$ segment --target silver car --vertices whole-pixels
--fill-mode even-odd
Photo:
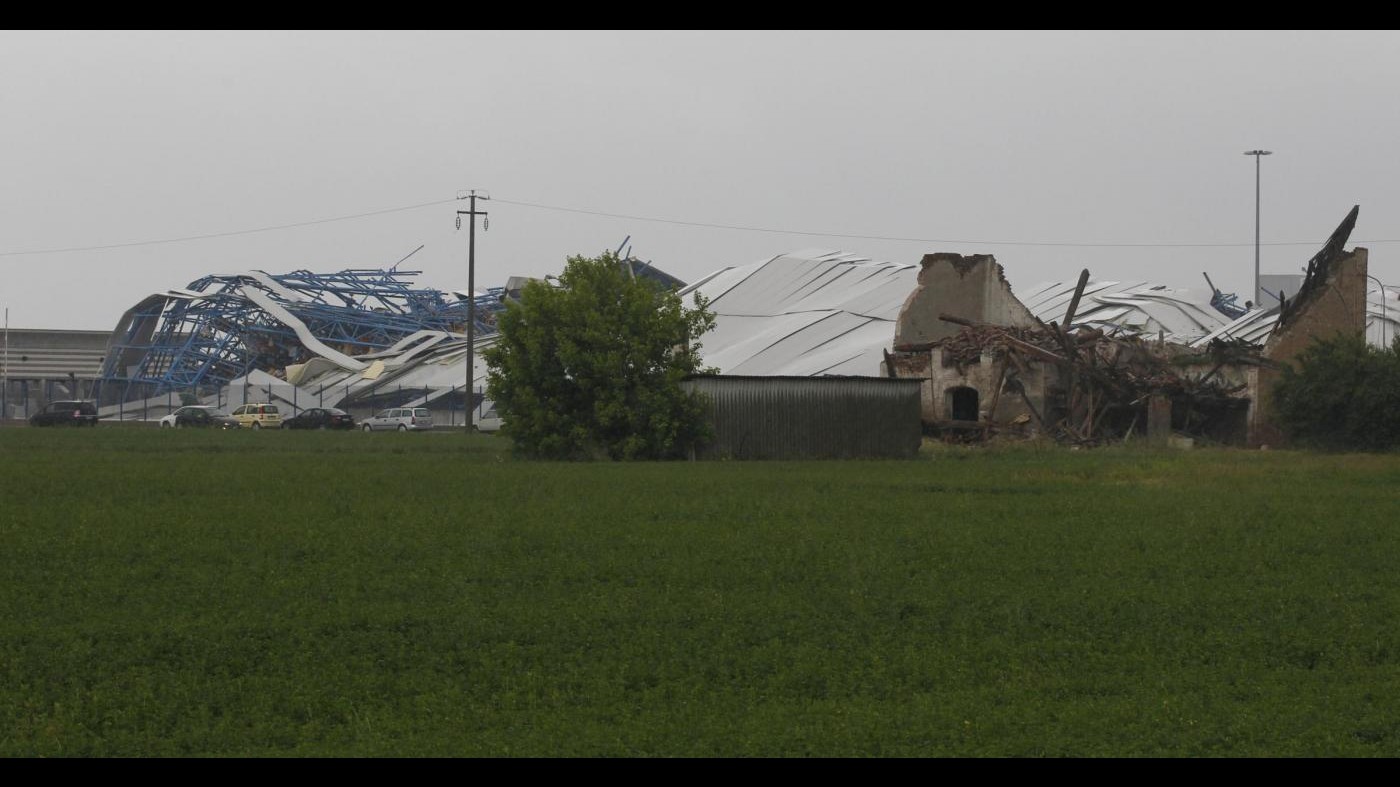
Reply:
[[[431,430],[433,426],[433,420],[430,410],[426,408],[392,408],[384,410],[362,422],[362,429],[367,432],[380,430],[419,431]]]

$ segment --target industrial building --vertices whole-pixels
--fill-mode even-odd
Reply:
[[[56,398],[98,398],[105,419],[152,420],[193,398],[225,407],[262,400],[287,405],[292,413],[307,407],[340,407],[362,417],[387,406],[429,407],[439,424],[457,425],[492,415],[483,395],[486,370],[478,352],[494,341],[495,319],[518,280],[472,297],[477,339],[473,380],[465,379],[467,293],[447,293],[413,286],[414,271],[390,269],[276,274],[260,271],[213,275],[146,297],[125,312],[112,332],[12,331],[0,369],[5,417],[22,418]],[[923,375],[922,421],[1027,422],[1060,382],[1036,377],[1035,369],[1019,369],[1009,390],[996,382],[1007,374],[997,363],[973,364],[955,339],[977,324],[1031,332],[1049,324],[1201,352],[1224,341],[1263,347],[1307,284],[1277,276],[1279,305],[1244,309],[1218,290],[1193,291],[1145,281],[1073,280],[1036,284],[1014,294],[1004,272],[989,255],[927,254],[919,264],[882,262],[839,251],[814,249],[785,253],[750,264],[722,268],[687,286],[649,264],[626,260],[633,273],[707,298],[717,319],[715,329],[700,339],[703,363],[723,375],[747,378],[853,377],[873,378]],[[1400,327],[1398,292],[1363,277],[1365,331],[1372,344],[1389,344]],[[1214,373],[1218,388],[1246,383],[1234,366]],[[1073,300],[1072,322],[1064,320]]]
[[[102,362],[111,333],[102,331],[23,329],[6,329],[0,337],[0,419],[24,419],[41,410],[48,402],[67,399],[92,399]]]

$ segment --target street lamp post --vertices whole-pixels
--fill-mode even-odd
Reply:
[[[1383,349],[1388,349],[1389,345],[1386,342],[1386,327],[1387,321],[1386,290],[1384,285],[1377,277],[1368,274],[1367,277],[1378,284],[1381,301],[1382,315],[1381,336]]]
[[[461,227],[461,216],[468,215],[470,224],[469,232],[468,279],[466,382],[464,405],[465,424],[467,433],[473,430],[472,412],[474,404],[474,392],[473,388],[474,374],[475,304],[474,275],[474,257],[476,217],[488,215],[483,211],[476,211],[476,199],[490,200],[489,194],[478,195],[477,190],[473,189],[465,196],[459,191],[457,199],[469,199],[469,211],[457,210],[457,229]]]
[[[1256,227],[1255,252],[1254,301],[1256,308],[1262,307],[1262,301],[1260,285],[1260,163],[1262,156],[1271,155],[1272,151],[1255,149],[1244,153],[1246,155],[1253,155],[1256,159]]]

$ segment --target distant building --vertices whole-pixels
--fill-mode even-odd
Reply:
[[[10,329],[0,341],[0,418],[25,418],[43,408],[48,402],[63,399],[91,399],[110,335],[104,331]]]
[[[1256,306],[1267,309],[1277,307],[1282,300],[1291,300],[1296,296],[1302,285],[1305,278],[1304,274],[1261,274],[1259,278],[1259,285],[1264,294],[1264,302]]]

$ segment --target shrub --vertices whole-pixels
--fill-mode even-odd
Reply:
[[[1296,366],[1285,366],[1275,389],[1275,418],[1290,438],[1304,445],[1334,450],[1385,450],[1400,446],[1400,339],[1388,349],[1373,348],[1361,336],[1339,336],[1318,341],[1298,356]]]
[[[698,337],[713,326],[714,318],[697,292],[693,309],[685,307],[679,295],[648,279],[635,277],[617,256],[607,253],[595,258],[570,257],[557,287],[542,281],[529,282],[499,320],[500,340],[483,354],[489,365],[488,393],[503,416],[503,429],[523,454],[536,458],[571,459],[604,455],[613,459],[651,459],[684,457],[704,435],[703,410],[699,399],[680,390],[681,378],[700,371]]]

